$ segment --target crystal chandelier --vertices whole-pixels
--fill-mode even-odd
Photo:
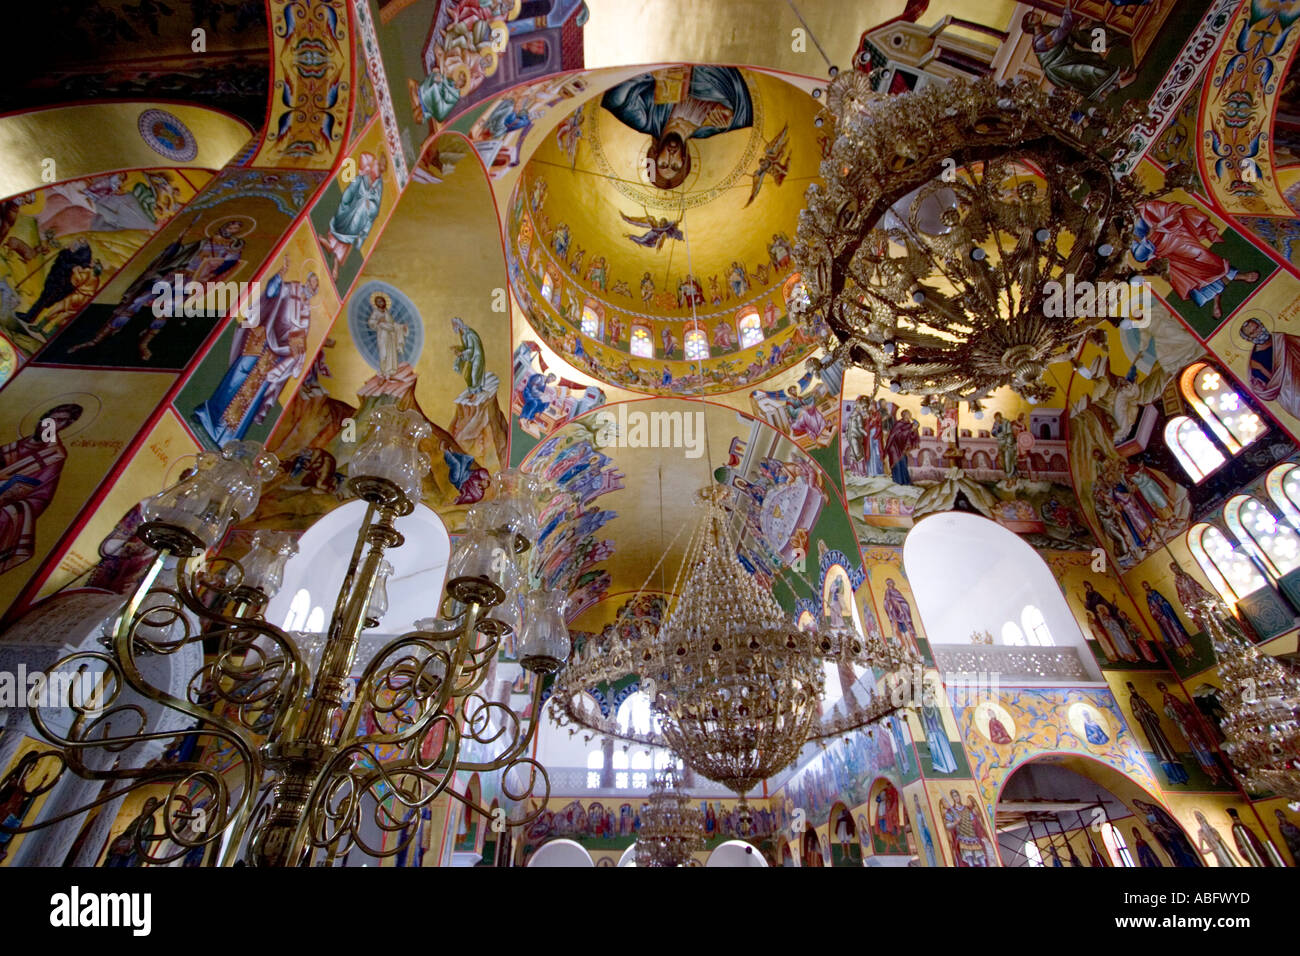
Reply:
[[[681,790],[674,770],[671,765],[656,777],[648,798],[648,806],[641,811],[641,824],[635,844],[635,859],[637,867],[675,867],[689,865],[695,853],[705,849],[704,819],[700,808],[692,804],[692,797]]]
[[[1270,793],[1300,802],[1300,678],[1275,658],[1259,650],[1225,624],[1226,606],[1210,597],[1203,602],[1196,619],[1205,623],[1212,639],[1221,680],[1220,702],[1226,714],[1219,724],[1226,739],[1222,747],[1241,776],[1246,789],[1258,794]]]
[[[842,705],[822,715],[826,665],[891,672],[912,668],[920,661],[913,649],[897,647],[875,632],[868,638],[848,624],[826,619],[807,631],[796,626],[773,597],[739,561],[727,489],[716,484],[698,493],[703,514],[691,537],[673,589],[679,598],[658,630],[644,623],[632,640],[624,640],[616,626],[583,645],[557,683],[558,721],[642,744],[670,749],[696,772],[742,796],[793,762],[806,743],[839,735],[876,721],[902,705],[884,693],[859,694],[847,687]],[[635,674],[651,698],[659,726],[648,731],[624,728],[582,707],[586,689],[622,681]]]
[[[847,363],[874,371],[877,383],[893,391],[975,403],[1006,385],[1032,403],[1051,396],[1043,377],[1048,363],[1081,345],[1089,330],[1106,318],[1138,317],[1143,300],[1124,261],[1145,195],[1127,178],[1114,178],[1108,158],[1119,145],[1130,116],[1112,117],[1065,91],[1046,92],[1027,82],[960,81],[895,96],[876,94],[866,73],[838,72],[828,86],[827,107],[835,138],[816,182],[807,191],[794,251],[805,289],[791,304],[803,323],[820,336],[829,331],[828,348]]]
[[[60,731],[35,706],[28,710],[37,730],[60,749],[63,765],[82,778],[105,780],[111,797],[162,784],[161,831],[136,836],[136,852],[150,864],[164,864],[197,848],[220,844],[213,863],[270,866],[326,864],[355,845],[372,856],[392,856],[410,844],[421,810],[443,793],[486,815],[490,812],[456,789],[457,773],[501,771],[501,793],[515,807],[535,799],[532,814],[502,823],[525,825],[545,806],[550,787],[545,771],[528,753],[538,723],[478,694],[505,637],[515,631],[518,662],[533,678],[530,716],[538,713],[544,675],[559,670],[569,653],[561,596],[527,590],[541,487],[535,478],[510,469],[496,476],[494,498],[470,509],[467,528],[450,557],[444,595],[430,595],[431,616],[366,655],[360,653],[364,629],[377,626],[387,609],[385,552],[404,544],[395,522],[414,510],[429,463],[418,447],[430,427],[416,411],[385,407],[371,415],[371,428],[349,463],[349,489],[367,506],[332,614],[324,634],[286,633],[262,616],[296,547],[286,535],[259,532],[243,559],[207,558],[235,522],[251,514],[278,461],[254,442],[231,442],[220,454],[202,453],[192,474],[144,503],[140,538],[157,551],[151,567],[106,631],[107,651],[77,651],[54,664],[45,674],[98,671],[104,690],[98,700],[70,699],[71,725]],[[178,713],[202,743],[234,755],[221,771],[200,761],[143,763],[132,758],[144,743],[175,737]],[[206,660],[189,677],[183,697],[146,679],[158,659],[184,660]],[[148,702],[174,715],[166,731],[148,717]],[[51,825],[109,799],[103,795],[82,809],[13,833]],[[362,825],[389,838],[385,847],[367,844]]]

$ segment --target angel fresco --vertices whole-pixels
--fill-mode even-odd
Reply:
[[[601,105],[627,126],[651,137],[645,156],[645,167],[654,186],[666,190],[675,189],[685,181],[693,166],[687,142],[753,126],[753,103],[747,82],[739,69],[720,66],[679,66],[643,74],[615,86],[602,96]]]
[[[775,186],[780,186],[788,173],[790,164],[788,129],[788,122],[772,141],[768,143],[756,169],[751,175],[752,183],[751,193],[744,207],[750,206],[759,193],[766,177],[769,173]]]
[[[631,217],[620,211],[621,218],[631,225],[649,230],[641,235],[623,234],[627,239],[641,246],[659,251],[667,239],[684,240],[684,234],[680,228],[681,218],[671,221],[666,218],[658,218],[646,213],[639,217]],[[643,293],[646,285],[643,279]],[[653,293],[653,283],[651,283],[651,293]]]

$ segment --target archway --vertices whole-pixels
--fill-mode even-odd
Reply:
[[[332,609],[330,604],[342,585],[367,504],[357,498],[338,506],[309,527],[298,540],[298,552],[285,563],[282,588],[268,603],[265,619],[290,631],[322,631]],[[412,630],[417,619],[437,615],[436,596],[440,594],[450,549],[450,538],[439,516],[424,504],[416,504],[414,512],[397,520],[396,529],[406,538],[403,546],[390,549],[385,556],[394,569],[387,582],[389,607],[377,631],[390,635]]]
[[[817,833],[814,829],[810,829],[805,832],[802,843],[801,864],[805,867],[825,867],[825,862],[820,841]]]
[[[1102,682],[1101,674],[1052,571],[1032,547],[1013,532],[982,516],[948,511],[923,518],[908,534],[903,545],[903,566],[939,670],[969,671],[970,654],[977,653],[980,665],[976,670],[999,674],[1002,679],[1020,684],[1077,686],[1081,683]],[[957,654],[965,664],[958,666]]]
[[[526,865],[530,867],[595,867],[594,861],[588,851],[576,841],[560,838],[546,843],[535,852]]]
[[[997,852],[1004,866],[1062,867],[1077,866],[1110,867],[1185,867],[1206,865],[1183,827],[1156,797],[1114,767],[1081,755],[1048,754],[1022,763],[1005,780],[994,807]]]
[[[831,808],[828,816],[831,857],[831,866],[861,866],[862,849],[858,845],[858,828],[848,807],[842,802],[836,802]]]

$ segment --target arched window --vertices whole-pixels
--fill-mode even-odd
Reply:
[[[1231,454],[1235,454],[1262,435],[1264,427],[1259,417],[1232,387],[1221,372],[1206,363],[1195,363],[1184,370],[1180,379],[1180,388],[1191,405]]]
[[[589,299],[583,306],[580,329],[583,334],[594,339],[599,339],[601,335],[603,312],[598,304]]]
[[[1133,867],[1134,863],[1128,849],[1125,841],[1118,829],[1108,822],[1104,822],[1101,826],[1102,839],[1108,854],[1115,867]]]
[[[305,626],[311,607],[311,598],[310,593],[305,587],[295,593],[283,623],[283,629],[287,631],[299,631],[306,630]]]
[[[658,716],[652,712],[650,697],[644,691],[637,691],[628,696],[617,709],[616,720],[621,730],[625,733],[647,734],[660,732],[660,722]]]
[[[1300,466],[1294,463],[1285,463],[1274,468],[1269,474],[1267,480],[1267,490],[1271,500],[1294,528],[1300,531]]]
[[[1018,625],[1012,621],[1008,621],[1003,624],[1001,634],[1003,645],[1019,646],[1023,646],[1027,643],[1024,633]]]
[[[548,267],[543,278],[541,290],[542,297],[552,305],[558,307],[559,303],[559,287],[558,276],[553,267]]]
[[[685,333],[685,355],[688,360],[697,361],[709,358],[709,347],[706,332],[701,329],[691,329]]]
[[[1033,604],[1026,606],[1022,613],[1022,622],[1028,643],[1032,645],[1043,646],[1051,646],[1055,643],[1048,627],[1042,611]]]
[[[587,787],[591,789],[598,788],[601,782],[601,772],[604,767],[604,755],[603,750],[598,749],[588,753],[587,760]]]
[[[1028,865],[1032,867],[1044,867],[1044,862],[1039,847],[1033,839],[1026,839],[1024,842],[1024,855],[1026,856]]]
[[[1188,545],[1195,559],[1219,594],[1228,604],[1233,605],[1242,598],[1266,586],[1267,582],[1263,575],[1249,557],[1234,547],[1223,532],[1213,525],[1203,523],[1195,526],[1188,532]]]
[[[649,777],[648,772],[651,766],[650,752],[643,750],[638,750],[632,754],[631,761],[632,774],[631,779],[631,788],[636,789],[648,789]]]
[[[737,318],[737,325],[741,349],[746,349],[760,344],[764,338],[759,314],[757,310],[751,307],[740,314]]]
[[[616,749],[612,757],[612,766],[615,772],[615,787],[618,789],[627,789],[629,780],[628,770],[629,758],[626,750],[620,749]]]
[[[631,328],[630,343],[631,355],[642,358],[654,358],[653,342],[649,330],[644,326],[636,325]]]
[[[1165,428],[1164,434],[1165,442],[1186,473],[1196,482],[1200,482],[1227,460],[1223,453],[1190,417],[1183,415],[1170,419]]]
[[[1287,524],[1278,521],[1275,515],[1259,500],[1250,495],[1236,495],[1225,505],[1224,513],[1229,529],[1246,549],[1274,579],[1278,579],[1300,565],[1300,534]]]

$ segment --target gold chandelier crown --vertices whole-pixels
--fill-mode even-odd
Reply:
[[[878,384],[905,393],[974,402],[1007,385],[1033,403],[1052,393],[1042,379],[1049,363],[1075,347],[1104,318],[1136,317],[1146,301],[1124,262],[1144,195],[1130,180],[1113,176],[1109,158],[1119,147],[1132,107],[1116,118],[1064,91],[1046,92],[1027,82],[962,81],[895,96],[876,94],[867,75],[853,70],[834,76],[826,100],[835,136],[821,170],[824,183],[809,186],[794,248],[805,292],[791,300],[797,316],[845,362],[875,371]],[[1067,298],[1076,289],[1090,288],[1092,306],[1076,310]],[[1104,305],[1097,304],[1097,283],[1114,283],[1101,289]]]

